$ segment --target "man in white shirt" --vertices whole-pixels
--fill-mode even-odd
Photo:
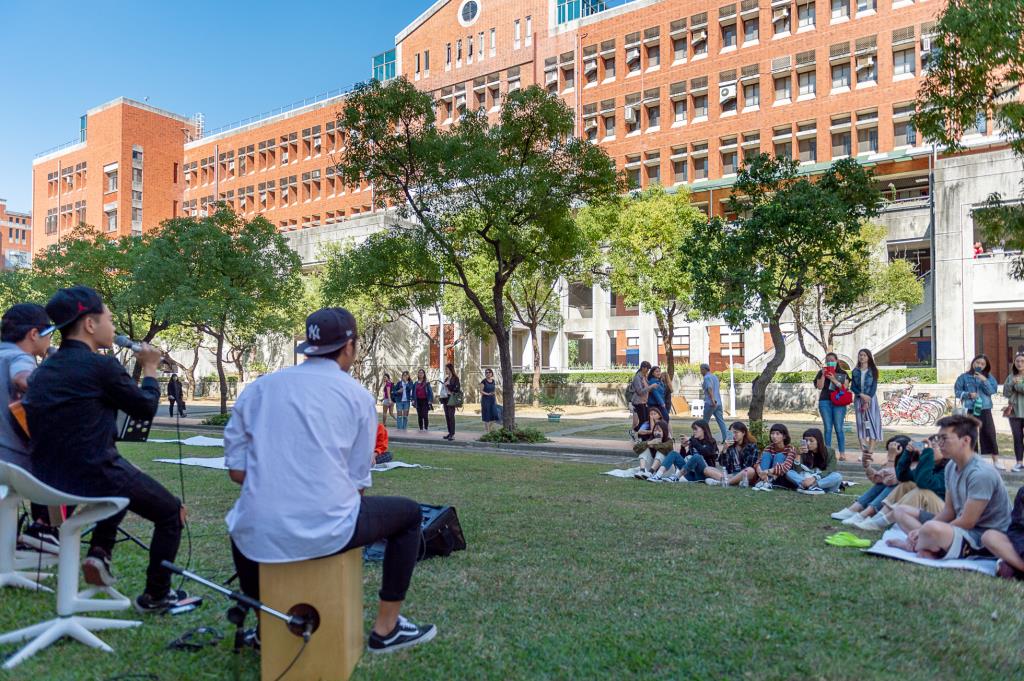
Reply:
[[[242,592],[259,599],[259,563],[293,562],[329,556],[387,539],[378,614],[367,644],[370,652],[390,652],[429,641],[437,634],[435,625],[416,625],[400,615],[421,545],[421,515],[418,503],[406,498],[362,496],[371,483],[370,468],[374,447],[377,421],[374,397],[348,373],[357,354],[356,319],[344,308],[325,308],[311,314],[306,321],[307,341],[298,347],[308,358],[304,363],[264,376],[249,386],[237,400],[225,433],[225,462],[232,480],[242,485],[241,495],[226,517]]]

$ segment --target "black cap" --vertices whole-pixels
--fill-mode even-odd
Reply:
[[[63,329],[77,320],[84,315],[91,314],[101,314],[103,310],[103,299],[93,288],[79,285],[58,290],[46,305],[45,311],[53,321],[53,330]]]
[[[355,317],[344,308],[334,307],[320,309],[308,316],[306,320],[306,332],[307,340],[298,346],[297,350],[308,356],[318,356],[331,353],[345,346],[348,342],[355,340],[357,327]]]
[[[20,303],[13,306],[5,312],[0,320],[0,328],[5,336],[12,332],[18,331],[17,335],[23,335],[34,328],[39,329],[42,335],[49,335],[54,329],[50,325],[50,319],[42,306],[31,303]]]

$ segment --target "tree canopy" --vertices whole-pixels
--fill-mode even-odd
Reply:
[[[562,101],[535,86],[509,94],[494,122],[485,111],[464,112],[448,128],[437,124],[433,99],[401,77],[385,84],[373,81],[358,89],[346,102],[338,123],[348,132],[348,143],[337,170],[349,185],[365,182],[373,186],[376,207],[392,206],[396,220],[391,229],[371,236],[349,254],[365,284],[413,290],[429,284],[460,293],[496,339],[500,357],[505,427],[514,428],[515,417],[510,336],[511,319],[505,292],[519,268],[573,262],[590,247],[573,218],[572,207],[581,203],[599,204],[616,196],[621,184],[611,159],[597,146],[573,136],[574,116]],[[482,282],[466,265],[482,257],[494,273]]]

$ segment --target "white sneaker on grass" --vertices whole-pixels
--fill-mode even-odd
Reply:
[[[831,518],[837,520],[843,521],[858,513],[851,510],[850,508],[846,507],[837,512],[831,514]]]
[[[665,481],[675,483],[679,482],[679,477],[675,475],[670,475],[665,478]]]
[[[886,519],[885,514],[879,513],[856,524],[855,527],[863,530],[872,531],[884,531],[891,523]]]
[[[721,482],[716,479],[712,478],[706,478],[704,481],[706,485],[711,486],[719,486]]]
[[[813,486],[809,488],[798,488],[798,493],[809,495],[821,495],[825,494],[825,491],[819,487]]]
[[[858,513],[856,513],[842,521],[842,524],[847,525],[855,526],[859,523],[869,518]]]
[[[661,482],[663,479],[661,475],[656,473],[657,474],[651,475],[648,479],[647,477],[647,481],[652,482]]]

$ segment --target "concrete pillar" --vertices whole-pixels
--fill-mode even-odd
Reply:
[[[608,328],[610,315],[609,292],[596,284],[592,289],[593,301],[593,368],[606,370],[610,368],[610,341],[608,333]]]
[[[638,320],[640,361],[648,361],[653,365],[658,364],[658,352],[657,323],[654,314],[646,311],[641,308]]]
[[[702,321],[689,323],[690,339],[690,364],[698,364],[707,362],[709,357],[708,344],[708,334],[706,328],[706,323]]]
[[[748,361],[762,354],[765,349],[764,335],[765,331],[765,327],[760,323],[754,323],[752,326],[744,330],[743,340],[744,344],[744,359]]]
[[[973,265],[973,225],[969,214],[970,206],[964,201],[962,183],[951,177],[948,185],[944,178],[945,172],[940,163],[936,173],[937,185],[935,215],[935,250],[933,261],[935,289],[935,317],[933,321],[933,334],[938,382],[951,384],[965,368],[973,353],[975,345],[971,277],[968,269]]]

